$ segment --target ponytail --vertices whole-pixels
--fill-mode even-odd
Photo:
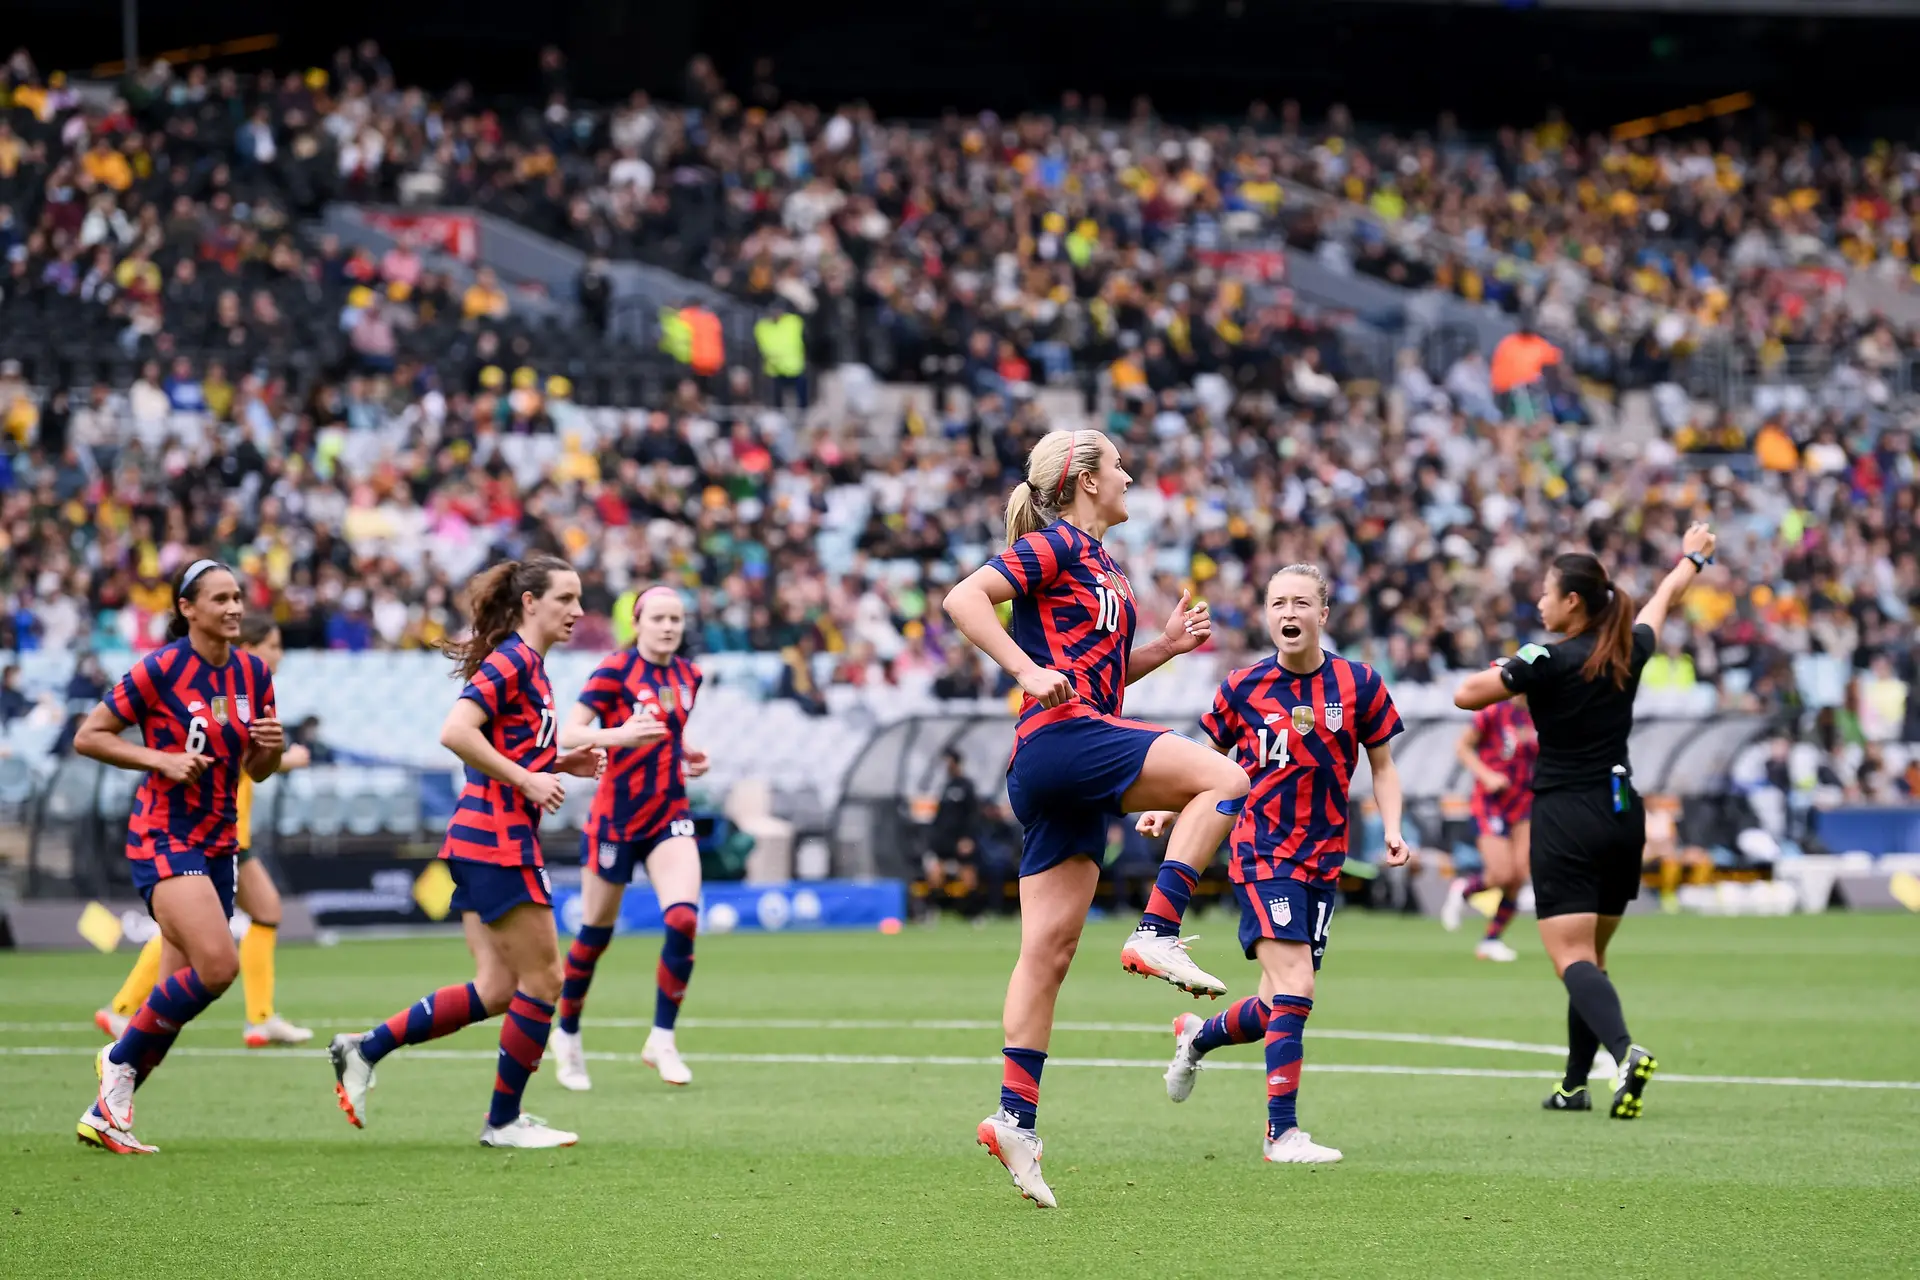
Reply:
[[[1005,517],[1007,545],[1011,546],[1021,538],[1046,526],[1051,521],[1036,500],[1032,485],[1023,480],[1011,491],[1006,508]]]
[[[1550,568],[1560,591],[1580,596],[1587,619],[1586,629],[1594,634],[1594,647],[1581,668],[1581,677],[1593,682],[1605,678],[1618,689],[1624,689],[1631,676],[1632,632],[1635,602],[1627,590],[1612,583],[1600,562],[1588,553],[1570,553],[1555,557]]]
[[[442,646],[444,653],[455,662],[455,678],[470,682],[489,655],[513,633],[522,620],[522,595],[532,593],[536,598],[545,595],[554,572],[571,572],[569,564],[550,555],[534,555],[523,561],[506,561],[486,569],[472,579],[466,591],[467,612],[472,624],[466,639],[447,642]]]
[[[1098,431],[1058,430],[1046,433],[1030,452],[1025,478],[1009,495],[1005,516],[1008,546],[1058,520],[1069,506],[1080,476],[1097,473],[1101,464],[1101,435]]]

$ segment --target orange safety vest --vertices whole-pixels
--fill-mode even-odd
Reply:
[[[692,334],[690,365],[696,373],[704,376],[719,372],[724,364],[724,342],[721,322],[715,314],[703,308],[687,307],[680,314]]]

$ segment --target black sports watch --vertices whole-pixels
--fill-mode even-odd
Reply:
[[[1683,558],[1692,562],[1698,571],[1703,571],[1710,562],[1710,558],[1702,555],[1697,552],[1690,552],[1685,554]]]

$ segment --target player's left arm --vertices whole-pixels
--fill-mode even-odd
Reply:
[[[277,704],[270,674],[263,672],[265,682],[261,692],[261,716],[255,718],[249,728],[248,746],[241,764],[254,783],[262,782],[281,770],[286,746],[286,735],[277,713]]]
[[[1131,684],[1155,670],[1174,657],[1192,651],[1211,638],[1210,608],[1204,601],[1193,603],[1191,590],[1183,590],[1181,597],[1161,634],[1151,641],[1132,650],[1128,658],[1127,684]]]
[[[1401,782],[1388,740],[1366,749],[1372,774],[1374,798],[1382,820],[1386,850],[1384,862],[1391,866],[1403,865],[1409,858],[1409,850],[1402,835],[1403,795]]]
[[[1405,728],[1380,676],[1369,668],[1362,668],[1365,674],[1358,690],[1361,704],[1358,728],[1365,747],[1373,779],[1374,798],[1382,820],[1386,865],[1399,866],[1407,862],[1410,854],[1402,833],[1404,799],[1401,781],[1392,755],[1391,740]]]

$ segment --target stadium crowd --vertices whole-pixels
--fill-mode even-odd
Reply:
[[[152,645],[166,617],[168,576],[201,550],[231,559],[294,647],[422,648],[458,629],[457,584],[490,555],[545,548],[582,565],[593,619],[575,643],[609,644],[637,584],[670,580],[695,604],[701,648],[786,653],[785,695],[821,706],[820,682],[979,694],[984,675],[936,608],[941,589],[997,545],[1000,503],[1046,419],[1036,388],[1077,378],[1136,475],[1131,519],[1112,539],[1151,611],[1192,583],[1213,604],[1228,659],[1264,644],[1258,592],[1271,569],[1297,559],[1325,563],[1338,584],[1331,636],[1402,683],[1484,664],[1530,633],[1542,553],[1564,542],[1593,542],[1640,592],[1673,560],[1687,519],[1709,511],[1724,530],[1722,555],[1663,637],[1650,686],[1713,686],[1721,703],[1793,718],[1819,705],[1836,738],[1862,748],[1920,735],[1913,642],[1920,599],[1920,465],[1911,431],[1871,394],[1806,411],[1675,418],[1648,440],[1503,412],[1486,359],[1468,352],[1436,379],[1409,358],[1390,382],[1348,378],[1331,332],[1255,281],[1194,256],[1234,231],[1286,230],[1289,181],[1328,187],[1376,211],[1546,262],[1564,259],[1622,289],[1772,342],[1786,294],[1714,293],[1755,242],[1794,254],[1803,239],[1860,257],[1861,191],[1903,180],[1904,151],[1856,160],[1828,148],[1719,152],[1678,144],[1580,144],[1553,124],[1476,149],[1451,136],[1360,144],[1339,115],[1310,131],[1292,110],[1193,133],[1070,99],[1056,117],[952,118],[918,127],[785,102],[766,66],[737,94],[697,60],[677,107],[636,96],[608,110],[573,102],[558,54],[543,55],[547,102],[523,118],[458,89],[437,97],[402,87],[370,42],[304,75],[155,68],[111,101],[87,100],[16,53],[0,85],[0,338],[46,325],[76,336],[71,360],[0,364],[0,649]],[[488,271],[458,289],[405,243],[381,258],[298,232],[298,220],[334,197],[475,203],[606,256],[641,256],[805,318],[810,363],[940,383],[934,403],[881,421],[776,408],[742,350],[716,376],[673,378],[640,410],[582,406]],[[1530,303],[1543,331],[1578,347],[1593,307],[1561,311],[1558,279]],[[1846,340],[1904,352],[1908,339],[1882,325]],[[1879,253],[1900,254],[1886,210],[1872,223]]]

